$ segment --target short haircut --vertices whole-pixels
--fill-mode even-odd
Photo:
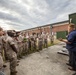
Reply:
[[[70,24],[69,27],[74,28],[75,28],[75,24]]]

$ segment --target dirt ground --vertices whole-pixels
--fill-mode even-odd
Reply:
[[[75,72],[73,71],[68,70],[68,65],[67,67],[66,62],[68,62],[68,56],[63,55],[59,54],[56,53],[64,48],[63,47],[64,43],[60,43],[60,44],[52,46],[48,48],[43,49],[42,51],[33,53],[27,56],[23,57],[23,59],[21,59],[19,64],[20,64],[17,68],[18,73],[16,74],[19,75],[71,75]],[[9,73],[7,71],[5,72]],[[8,75],[10,74],[6,74]]]

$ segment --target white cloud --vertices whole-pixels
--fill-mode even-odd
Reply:
[[[58,22],[61,21],[66,20],[68,19],[68,15],[74,12],[76,12],[76,7],[75,9],[76,5],[76,0],[61,0],[63,1],[59,0],[0,0],[0,24],[1,24],[0,26],[2,26],[3,23],[3,27],[7,29],[11,29],[22,30],[35,27],[38,26],[47,24],[52,23]]]
[[[4,20],[0,20],[0,28],[1,26],[4,30],[8,30],[12,29],[12,26],[11,25],[7,25],[5,21]]]

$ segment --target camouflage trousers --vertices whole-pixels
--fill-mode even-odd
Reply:
[[[48,45],[47,40],[44,40],[44,47],[48,47]]]
[[[8,52],[5,54],[7,54],[9,62],[10,62],[10,72],[16,72],[17,60],[17,54],[14,52],[10,52],[12,53]]]
[[[4,65],[3,59],[1,53],[0,55],[0,75],[5,75],[4,72],[3,63]]]
[[[23,48],[23,44],[21,44],[23,43],[19,44],[19,48],[18,57],[22,57]]]
[[[0,56],[0,71],[3,71],[3,59],[1,53]]]
[[[4,72],[0,71],[0,75],[5,75]]]
[[[25,46],[24,44],[25,49],[24,50],[27,55],[28,51],[28,42],[25,42]]]
[[[40,50],[42,50],[43,46],[43,42],[40,40],[39,39],[38,48]]]

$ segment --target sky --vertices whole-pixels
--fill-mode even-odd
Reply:
[[[13,29],[17,31],[19,31],[32,28],[45,25],[54,23],[68,20],[68,15],[72,13],[76,13],[76,0],[0,0],[0,27],[1,27],[5,30],[9,30]]]

